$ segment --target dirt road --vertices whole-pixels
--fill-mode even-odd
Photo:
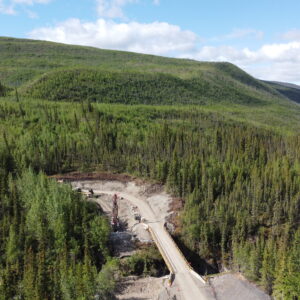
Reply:
[[[157,238],[160,245],[171,264],[175,273],[175,278],[174,285],[177,289],[178,299],[191,300],[195,299],[200,300],[206,300],[215,299],[211,291],[210,287],[206,285],[198,279],[192,275],[190,270],[187,264],[171,238],[164,228],[164,219],[160,219],[155,216],[154,212],[147,202],[143,201],[128,193],[118,192],[118,196],[122,197],[132,203],[133,205],[138,207],[142,215],[146,220],[147,225],[152,229]],[[99,190],[94,190],[94,193],[99,194],[106,194],[111,195],[115,194],[115,191]]]

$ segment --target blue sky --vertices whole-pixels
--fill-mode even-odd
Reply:
[[[291,82],[300,84],[300,0],[254,0],[250,1],[240,0],[187,0],[183,1],[175,0],[73,0],[66,1],[57,0],[0,0],[0,36],[22,37],[47,40],[73,44],[88,45],[101,48],[123,50],[167,56],[209,61],[229,61],[236,64],[258,78]]]

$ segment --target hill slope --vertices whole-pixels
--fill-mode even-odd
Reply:
[[[300,108],[291,101],[279,90],[271,84],[256,79],[237,67],[229,63],[200,62],[186,59],[177,59],[119,51],[105,50],[88,47],[67,45],[49,42],[1,37],[0,42],[0,82],[11,88],[12,92],[17,87],[20,96],[32,98],[62,101],[82,101],[89,100],[97,102],[132,104],[185,104],[201,105],[204,109],[210,112],[217,112],[227,118],[250,123],[259,126],[278,129],[280,131],[294,131],[300,129]]]
[[[236,103],[248,105],[264,105],[271,101],[271,94],[262,89],[258,91],[242,86],[235,86],[233,80],[229,78],[224,78],[220,80],[212,80],[208,78],[195,77],[189,79],[185,79],[169,74],[159,73],[125,72],[107,71],[91,68],[74,68],[70,69],[56,70],[47,73],[36,80],[25,85],[21,90],[24,95],[51,100],[79,101],[87,99],[98,102],[113,103],[136,104],[205,104],[217,102],[223,102]]]
[[[291,100],[296,102],[299,103],[300,103],[300,86],[292,84],[279,82],[265,82],[268,84],[278,91],[280,93]]]
[[[156,103],[200,103],[204,100],[221,101],[227,100],[234,103],[259,104],[274,97],[281,98],[280,94],[269,86],[255,79],[232,64],[226,63],[218,63],[198,62],[190,60],[176,59],[117,51],[104,50],[87,47],[65,45],[47,42],[6,38],[0,38],[0,80],[10,86],[21,86],[27,83],[31,87],[25,91],[30,95],[45,98],[44,90],[64,90],[65,96],[69,92],[67,97],[54,94],[47,99],[69,100],[72,94],[79,100],[89,96],[99,101],[103,101],[96,97],[99,91],[94,89],[94,86],[104,84],[102,79],[108,77],[113,81],[127,85],[130,77],[129,88],[146,90],[153,98],[157,98]],[[134,103],[146,103],[154,101],[145,101],[146,95],[137,96],[137,91],[125,95],[132,99]],[[112,93],[104,93],[102,88],[100,95],[111,99]],[[61,72],[44,75],[53,70],[60,70]],[[160,95],[164,87],[167,97]],[[123,102],[116,99],[108,102]],[[76,84],[77,92],[72,93]],[[65,68],[70,69],[66,75]],[[171,101],[173,95],[176,99]],[[119,88],[114,92],[119,93]],[[134,73],[128,76],[128,72]],[[107,89],[105,83],[103,89]],[[153,83],[149,87],[149,82]]]

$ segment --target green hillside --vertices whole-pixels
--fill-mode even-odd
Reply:
[[[267,84],[268,84],[278,91],[279,93],[293,101],[300,103],[300,86],[295,85],[291,84],[284,83],[278,82],[267,82]]]
[[[216,63],[198,62],[190,60],[168,58],[117,51],[103,50],[88,47],[72,46],[46,42],[5,38],[0,38],[0,80],[9,86],[21,86],[27,83],[30,87],[25,89],[26,95],[54,100],[73,100],[83,100],[89,97],[100,102],[120,102],[125,103],[123,93],[127,94],[127,102],[140,103],[155,103],[159,104],[174,103],[196,103],[228,101],[233,103],[256,104],[261,104],[274,98],[281,98],[280,94],[265,84],[255,79],[232,64],[226,63]],[[57,69],[57,73],[48,73]]]
[[[213,81],[202,79],[198,77],[187,79],[182,79],[176,76],[160,73],[124,72],[115,72],[92,69],[80,69],[76,68],[53,71],[45,74],[35,81],[28,84],[21,90],[24,95],[51,100],[80,101],[88,99],[92,101],[108,103],[139,104],[205,104],[217,102],[229,102],[250,105],[266,105],[270,100],[269,95],[265,95],[242,88],[236,88],[229,83],[225,85],[225,80],[219,84]]]
[[[292,132],[300,130],[300,108],[269,84],[256,79],[237,67],[229,63],[222,63],[200,62],[191,60],[170,58],[119,51],[104,50],[88,47],[67,45],[49,42],[9,38],[2,37],[0,41],[0,82],[11,89],[6,89],[6,94],[10,94],[14,99],[16,87],[21,100],[25,97],[61,101],[85,101],[128,104],[163,104],[200,105],[209,112],[217,112],[227,118],[250,123],[260,127],[271,128],[281,132]]]
[[[226,67],[230,64],[201,62],[185,59],[178,59],[120,51],[104,50],[96,48],[61,44],[50,42],[0,37],[0,53],[1,59],[0,63],[1,71],[1,75],[0,79],[12,84],[21,84],[35,77],[48,71],[62,67],[74,67],[79,66],[99,68],[103,70],[122,71],[136,71],[173,74],[182,78],[189,78],[204,75],[215,75],[217,70],[220,76],[229,75],[239,79],[238,75],[242,71],[234,66]],[[253,79],[246,73],[242,72],[243,82],[251,83]],[[254,85],[260,87],[265,85],[256,80]]]

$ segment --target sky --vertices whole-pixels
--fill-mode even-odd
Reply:
[[[300,84],[300,0],[156,0],[0,0],[0,36],[5,36],[46,40],[70,44],[87,45],[105,49],[123,50],[171,57],[195,59],[201,61],[228,61],[237,65],[255,77],[267,80],[288,82]]]

